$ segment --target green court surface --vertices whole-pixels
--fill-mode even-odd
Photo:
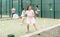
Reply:
[[[25,22],[22,26],[20,23],[21,23],[21,19],[15,19],[7,18],[4,18],[0,19],[0,37],[7,37],[8,34],[14,34],[16,36],[14,37],[19,37],[24,35],[28,33],[25,32],[27,31],[26,28],[26,24]],[[56,19],[44,18],[36,18],[37,29],[38,28],[40,30],[44,28],[56,25],[60,23],[60,19]],[[42,35],[38,36],[37,35],[32,37],[36,37],[49,37],[47,36],[51,37],[55,37],[55,36],[56,35],[51,35],[55,32],[56,33],[57,32],[59,32],[54,30],[56,29],[52,30],[53,31],[50,30],[42,33],[40,34]],[[30,31],[31,33],[36,31],[34,29],[33,26],[30,26]],[[53,32],[52,34],[49,33]],[[60,29],[58,28],[57,28],[58,30]],[[56,36],[56,37],[57,37],[57,34]],[[26,21],[26,18],[25,19]]]

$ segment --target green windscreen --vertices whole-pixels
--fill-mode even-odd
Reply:
[[[38,14],[41,19],[41,17],[44,18],[58,18],[59,20],[60,16],[60,0],[0,0],[0,17],[5,17],[3,16],[8,17],[6,16],[10,17],[11,15],[11,9],[14,7],[16,10],[16,14],[18,14],[20,16],[22,12],[22,8],[28,9],[27,8],[27,6],[30,5],[32,6],[32,8],[34,11],[35,13],[36,7],[37,4],[40,11],[38,13],[40,14]]]
[[[54,5],[53,0],[42,0],[42,17],[45,18],[54,18]]]
[[[55,0],[55,18],[60,18],[60,0]]]

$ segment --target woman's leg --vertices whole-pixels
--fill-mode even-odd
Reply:
[[[27,31],[29,32],[30,20],[28,17],[26,23],[27,21]]]
[[[29,33],[29,24],[27,24],[27,30]]]
[[[38,14],[36,14],[36,17],[38,17]]]
[[[24,17],[22,17],[22,23],[24,23]]]
[[[37,31],[37,26],[36,25],[35,18],[33,18],[32,17],[31,22],[33,25],[35,30]]]
[[[35,30],[37,31],[38,30],[36,24],[34,23],[33,25]]]

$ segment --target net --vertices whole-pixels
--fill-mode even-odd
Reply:
[[[60,24],[59,24],[57,25],[56,25],[46,28],[43,29],[32,33],[27,34],[23,36],[19,36],[22,37],[41,37],[39,36],[44,37],[59,37],[60,28],[59,30]],[[42,34],[38,36],[37,34]]]

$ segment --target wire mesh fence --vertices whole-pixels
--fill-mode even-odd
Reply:
[[[40,10],[38,15],[40,16],[38,17],[49,18],[60,18],[59,13],[60,15],[60,1],[59,3],[60,0],[0,0],[0,17],[3,17],[4,15],[9,15],[10,18],[11,14],[11,9],[14,7],[16,10],[16,14],[18,14],[20,16],[22,12],[21,12],[23,7],[24,8],[26,9],[28,5],[31,5],[33,10],[35,11],[36,5],[38,5],[39,10]],[[8,16],[6,16],[6,17],[7,17]]]

